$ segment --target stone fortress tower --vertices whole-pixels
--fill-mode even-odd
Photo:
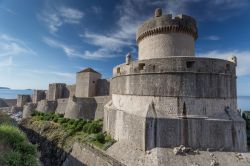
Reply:
[[[198,37],[198,33],[196,22],[192,17],[184,15],[179,15],[175,17],[171,15],[162,15],[161,9],[157,9],[155,13],[155,17],[146,21],[139,27],[136,38],[139,50],[139,54],[138,61],[134,61],[126,60],[126,63],[116,66],[113,70],[113,77],[111,80],[111,87],[112,101],[105,105],[104,116],[104,129],[114,138],[119,141],[129,142],[142,150],[149,150],[159,147],[173,147],[181,145],[193,148],[205,149],[209,148],[217,150],[234,151],[247,151],[246,138],[245,123],[237,109],[236,76],[236,57],[230,58],[230,61],[220,59],[199,57],[195,57],[194,48],[195,41]]]
[[[101,74],[94,70],[90,68],[87,68],[81,71],[76,74],[76,97],[91,97],[96,96],[96,89],[97,81],[101,79]]]

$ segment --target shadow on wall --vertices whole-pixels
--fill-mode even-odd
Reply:
[[[145,149],[150,150],[156,147],[162,147],[160,148],[169,147],[173,147],[183,145],[187,147],[197,148],[205,150],[208,148],[216,150],[243,152],[245,152],[246,143],[245,140],[245,128],[244,122],[224,121],[217,120],[193,119],[176,119],[160,118],[146,117],[145,142]],[[239,141],[243,139],[245,141]]]
[[[66,118],[70,118],[77,119],[81,118],[91,120],[96,119],[97,106],[97,102],[96,102],[95,98],[70,98],[68,102],[66,110],[65,115]]]
[[[98,96],[100,97],[86,98],[72,98],[74,97],[69,98],[69,99],[65,113],[65,118],[70,118],[77,119],[81,118],[90,120],[97,119],[101,119],[103,118],[104,110],[104,105],[111,100],[111,97],[109,96]]]
[[[72,166],[70,165],[79,166],[87,166],[71,155],[63,150],[63,149],[58,147],[55,142],[50,141],[43,137],[33,130],[25,128],[22,125],[21,128],[27,135],[29,140],[32,144],[37,144],[38,146],[38,150],[41,154],[40,160],[44,166],[62,166],[60,165],[67,166]]]

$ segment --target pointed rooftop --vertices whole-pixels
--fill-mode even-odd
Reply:
[[[91,68],[87,68],[83,70],[76,73],[80,73],[89,72],[96,73],[102,75],[100,73]]]

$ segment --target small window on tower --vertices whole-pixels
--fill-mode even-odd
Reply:
[[[187,61],[186,63],[186,67],[189,68],[193,67],[193,66],[195,62],[196,61]]]
[[[226,64],[225,66],[225,70],[228,71],[230,70],[230,64]]]
[[[92,81],[92,83],[95,83],[95,81]]]
[[[139,70],[144,70],[145,66],[145,63],[139,63]]]
[[[117,70],[117,74],[121,73],[120,72],[120,67],[118,67]]]

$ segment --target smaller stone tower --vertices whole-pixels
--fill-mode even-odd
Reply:
[[[92,97],[96,95],[96,89],[97,81],[101,78],[101,74],[91,68],[87,68],[81,71],[76,74],[76,92],[75,96],[78,97]]]
[[[191,17],[183,14],[173,17],[172,14],[162,15],[161,9],[157,9],[155,12],[155,17],[151,19],[144,22],[139,28],[137,33],[136,40],[138,45],[139,55],[138,59],[141,60],[149,59],[164,58],[176,56],[182,56],[195,57],[195,41],[198,37],[198,31],[196,25],[196,21]]]
[[[54,84],[49,84],[49,86],[47,94],[47,99],[51,101],[54,100],[56,100],[60,98],[64,98],[64,90],[66,86],[66,84],[64,83],[52,83]]]

